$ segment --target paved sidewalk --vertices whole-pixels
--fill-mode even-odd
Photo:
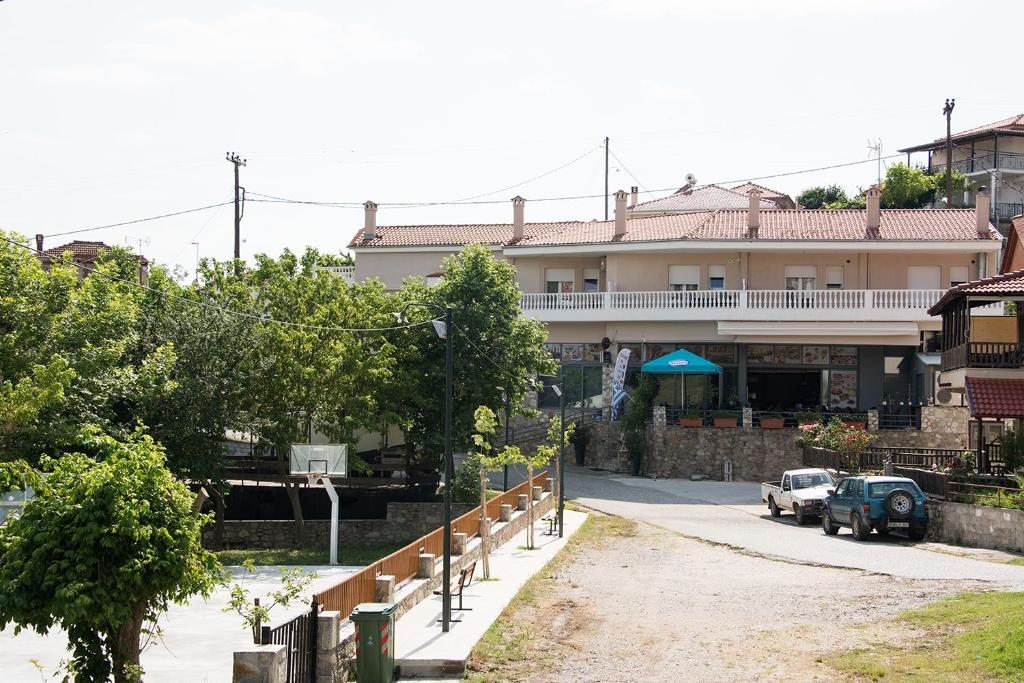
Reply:
[[[451,676],[461,674],[473,648],[525,583],[548,563],[582,524],[587,514],[565,510],[565,537],[544,535],[547,523],[537,523],[535,538],[538,548],[525,551],[526,530],[522,531],[490,554],[492,581],[478,582],[481,575],[481,565],[478,560],[474,582],[465,590],[464,604],[470,611],[452,611],[453,617],[462,621],[452,623],[450,632],[443,634],[438,620],[441,614],[441,597],[434,595],[415,606],[397,622],[395,631],[396,665],[400,667],[402,678]],[[459,600],[453,597],[453,606],[457,606]]]
[[[165,636],[141,654],[146,683],[229,683],[232,677],[232,654],[233,650],[251,646],[252,638],[237,614],[223,611],[230,598],[230,587],[217,588],[208,600],[196,598],[189,604],[173,605],[160,621]],[[58,669],[59,661],[68,658],[66,635],[59,628],[44,636],[28,630],[14,637],[14,626],[9,626],[0,633],[0,682],[41,681],[41,676],[30,660],[37,659],[44,667],[47,679]],[[264,597],[281,586],[279,567],[256,567],[255,574],[246,576],[241,567],[229,567],[235,581],[241,580],[254,596]],[[329,587],[363,567],[303,566],[304,570],[318,573],[305,594]],[[271,613],[271,623],[277,624],[302,611],[304,605],[296,604],[289,608],[279,608]]]

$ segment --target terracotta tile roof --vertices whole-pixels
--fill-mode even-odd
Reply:
[[[363,240],[363,229],[359,230],[350,242],[347,248],[411,246],[449,246],[458,247],[475,243],[496,245],[510,243],[513,238],[513,227],[511,223],[498,224],[450,224],[377,226],[374,240]],[[524,238],[562,229],[566,226],[580,224],[580,221],[570,222],[540,223],[527,223],[524,227]]]
[[[755,183],[748,182],[729,188],[734,192],[738,192],[745,195],[755,188],[762,192],[762,198],[767,198],[769,199],[777,197],[782,198],[787,198],[790,196],[783,192],[777,191]]]
[[[953,133],[951,137],[955,141],[977,137],[996,132],[1014,134],[1024,134],[1024,114],[1018,114],[996,122]],[[933,148],[938,145],[945,145],[946,137],[939,137],[932,142],[897,150],[901,152],[921,151]]]
[[[614,234],[614,221],[571,221],[525,224],[523,240],[512,244],[512,224],[462,224],[377,226],[375,239],[363,241],[361,229],[349,244],[349,248],[438,246],[460,247],[472,243],[513,246],[571,245],[575,244],[680,240],[741,240],[750,238],[746,209],[672,213],[644,216],[627,216],[627,233],[616,238]],[[756,240],[934,240],[957,241],[1000,240],[1001,236],[993,230],[980,236],[977,232],[974,209],[894,209],[881,211],[878,231],[866,231],[866,210],[762,210]]]
[[[1015,418],[1024,416],[1024,378],[994,378],[966,377],[965,384],[971,417]]]
[[[746,194],[716,185],[708,185],[688,190],[680,190],[669,196],[641,203],[629,208],[629,212],[651,212],[704,211],[720,209],[747,209],[749,205],[749,199]],[[774,201],[762,198],[761,203],[761,209],[773,209],[777,207]]]
[[[986,239],[1001,239],[994,230],[983,236],[977,234],[974,209],[909,210],[881,210],[880,227],[877,231],[866,231],[866,210],[775,210],[762,212],[756,238],[762,240],[945,240],[960,241]],[[556,232],[547,232],[522,240],[521,246],[616,242],[631,242],[677,240],[741,240],[750,238],[747,222],[747,211],[715,211],[628,218],[626,235],[614,237],[614,221],[594,221],[589,223],[571,224]]]
[[[929,315],[940,315],[952,302],[969,295],[1024,295],[1024,269],[983,279],[967,282],[949,289],[938,302],[929,309]]]
[[[88,263],[96,260],[101,252],[110,250],[112,247],[100,241],[87,241],[75,240],[66,244],[44,250],[41,255],[44,260],[57,259],[63,258],[66,252],[71,252],[76,263]],[[136,258],[143,263],[148,263],[148,260],[139,254]]]

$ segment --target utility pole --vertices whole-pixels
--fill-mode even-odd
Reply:
[[[946,118],[947,129],[946,146],[946,189],[945,193],[946,201],[946,208],[952,208],[951,195],[952,197],[952,151],[951,128],[951,115],[955,105],[955,98],[951,99],[946,99],[943,111],[943,113]]]
[[[867,145],[869,150],[875,153],[877,160],[877,182],[879,187],[881,187],[881,162],[882,148],[883,148],[881,139],[879,138],[873,143],[869,139]]]
[[[608,221],[609,213],[609,137],[606,136],[604,140],[605,154],[605,173],[604,196],[604,220]]]
[[[246,166],[246,159],[239,157],[235,152],[230,152],[226,154],[226,160],[233,164],[234,170],[234,259],[240,259],[240,229],[243,210],[244,192],[244,188],[241,188],[239,182],[239,166]]]

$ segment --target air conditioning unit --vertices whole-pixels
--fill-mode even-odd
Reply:
[[[937,372],[933,375],[934,387],[934,404],[944,406],[960,405],[960,397],[958,392],[954,392],[947,386],[940,385],[939,381],[941,374]]]

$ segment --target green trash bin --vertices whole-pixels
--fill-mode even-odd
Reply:
[[[356,630],[356,658],[357,680],[361,683],[390,683],[394,680],[395,660],[395,614],[399,605],[392,603],[362,603],[357,606],[350,616]]]

